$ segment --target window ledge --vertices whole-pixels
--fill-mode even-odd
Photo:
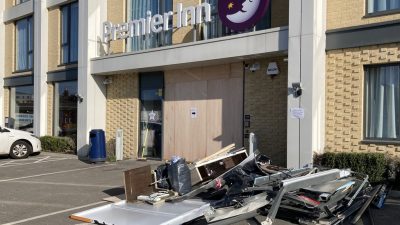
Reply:
[[[389,15],[398,14],[400,13],[400,9],[392,9],[394,10],[378,11],[380,12],[367,13],[363,18],[365,19],[372,18],[376,17]]]
[[[33,73],[33,69],[28,69],[30,70],[24,70],[12,72],[12,76],[17,76],[32,75]]]
[[[393,140],[362,140],[361,143],[364,144],[368,144],[385,145],[393,145],[400,146],[400,139],[399,141]]]

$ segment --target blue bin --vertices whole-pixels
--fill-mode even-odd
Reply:
[[[105,162],[106,160],[106,153],[105,136],[105,132],[102,130],[91,130],[90,133],[90,144],[89,159],[92,163]]]

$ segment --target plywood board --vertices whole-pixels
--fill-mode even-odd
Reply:
[[[124,183],[126,199],[129,202],[133,202],[137,201],[137,196],[142,195],[149,195],[154,191],[152,186],[149,185],[153,182],[151,173],[151,169],[150,165],[147,166],[141,167],[129,170],[124,172]]]

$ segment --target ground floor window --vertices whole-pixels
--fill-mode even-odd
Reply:
[[[143,73],[140,77],[140,117],[141,141],[140,139],[141,146],[139,150],[139,157],[152,158],[157,159],[161,159],[162,155],[162,135],[163,103],[164,81],[164,77],[163,73]]]
[[[400,141],[400,65],[385,65],[381,66],[376,66],[366,67],[365,92],[365,139],[371,140]]]
[[[18,87],[11,87],[10,91],[10,115],[8,119],[8,127],[14,129],[22,130],[24,131],[33,132],[34,116],[34,95],[33,86],[20,86]]]
[[[77,102],[76,98],[77,88],[77,81],[69,81],[67,82],[61,82],[55,83],[54,108],[54,136],[70,137],[76,141],[77,127]]]

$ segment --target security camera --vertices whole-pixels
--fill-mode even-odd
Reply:
[[[81,103],[83,102],[83,98],[80,94],[76,93],[78,94],[75,94],[75,98],[76,97],[78,102]]]
[[[255,72],[260,69],[260,64],[259,63],[255,63],[251,65],[249,69],[251,72]]]

